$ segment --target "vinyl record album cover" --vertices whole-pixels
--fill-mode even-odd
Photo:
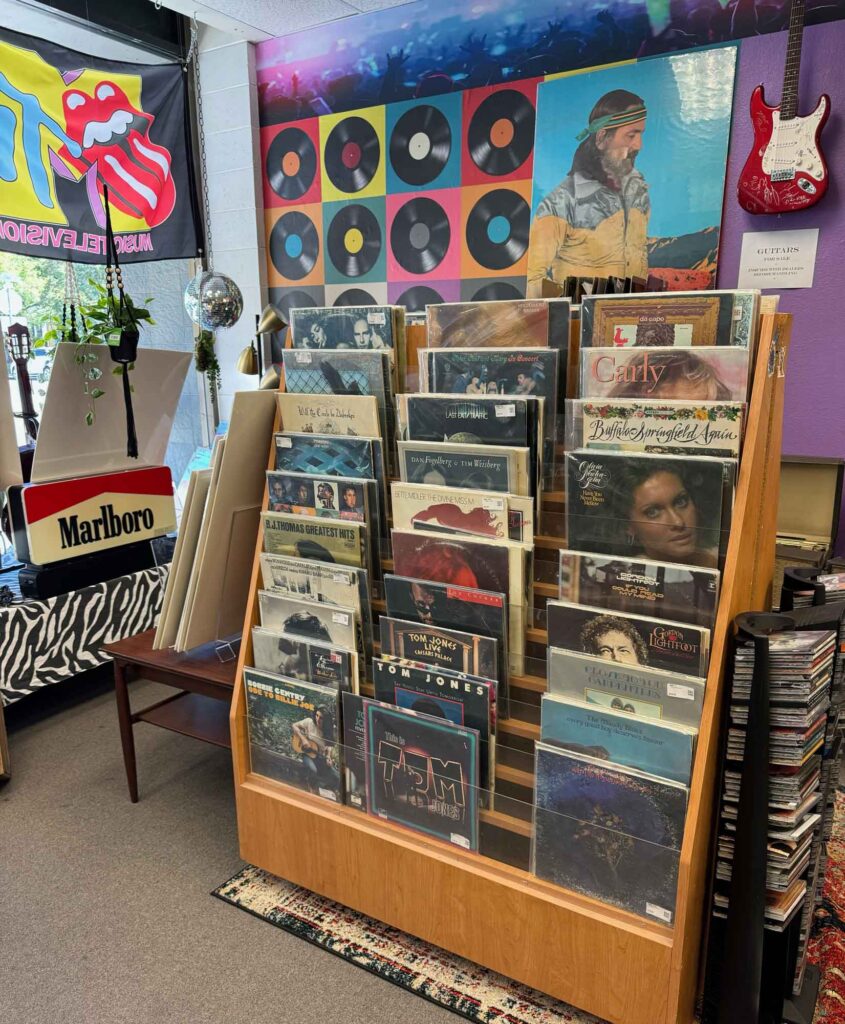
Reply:
[[[507,595],[448,584],[386,574],[384,578],[385,601],[388,616],[433,626],[445,626],[497,639],[499,653],[497,679],[506,680],[508,641]]]
[[[536,744],[536,801],[533,858],[534,873],[542,879],[670,925],[674,917],[680,851],[689,789],[681,785],[579,755],[541,743]]]
[[[244,671],[244,682],[246,687],[251,766],[253,772],[308,791],[335,802],[340,802],[342,795],[339,754],[337,748],[339,725],[339,692],[334,688],[286,678],[246,667]]]
[[[494,450],[485,445],[451,444],[429,442],[399,441],[397,446],[401,480],[406,482],[510,493],[520,495],[530,495],[529,451],[527,447],[505,447]]]
[[[541,741],[600,760],[631,768],[685,785],[689,784],[696,734],[696,729],[652,718],[641,718],[634,714],[590,704],[547,692],[541,698]]]
[[[367,803],[369,813],[470,850],[478,849],[478,826],[479,740],[478,731],[454,725],[449,721],[368,702],[365,707],[367,770]]]
[[[262,516],[264,547],[267,553],[296,558],[367,568],[366,527],[362,523],[324,520],[287,513],[264,512]]]
[[[524,539],[520,536],[512,537],[508,496],[489,492],[481,492],[464,488],[451,488],[394,482],[391,488],[394,527],[398,528],[459,535],[471,535],[495,539]],[[531,499],[524,499],[531,518]]]
[[[408,621],[387,616],[381,616],[379,621],[382,656],[392,655],[400,659],[422,662],[489,679],[498,679],[498,652],[496,639],[451,628]]]
[[[748,394],[750,369],[749,350],[743,347],[686,347],[652,348],[586,348],[581,351],[580,397],[610,399],[682,400],[700,402],[745,402]]]
[[[398,348],[400,343],[404,343],[404,337],[394,337],[394,324],[397,307],[387,306],[342,306],[344,307],[295,308],[290,311],[290,335],[293,348],[306,349],[351,349],[356,350]],[[402,319],[404,323],[404,309]]]
[[[516,300],[435,304],[427,305],[427,344],[433,348],[486,348],[492,347],[555,348],[568,350],[570,307],[568,299],[542,300]]]
[[[348,650],[355,650],[356,640],[355,615],[351,606],[338,606],[305,600],[278,592],[258,590],[261,625],[268,629],[344,648]]]
[[[473,539],[440,538],[435,536],[394,530],[392,534],[395,571],[397,575],[506,594],[510,604],[521,603],[521,593],[511,591],[510,582],[509,552],[506,546]]]
[[[303,599],[353,608],[364,638],[356,647],[365,651],[367,659],[372,656],[372,631],[369,580],[366,569],[358,568],[299,558],[293,558],[262,552],[259,557],[263,586],[265,590],[281,592]]]
[[[284,431],[274,434],[276,470],[357,478],[376,478],[372,442],[369,438],[331,435],[322,435]]]
[[[699,626],[677,623],[620,612],[609,613],[606,609],[550,600],[547,604],[548,641],[551,646],[587,654],[628,665],[641,665],[698,677],[705,677],[709,656],[710,630]]]
[[[288,392],[279,392],[277,396],[282,428],[287,432],[313,433],[323,435],[340,435],[376,438],[381,437],[381,425],[376,397],[368,394],[342,394],[334,395],[312,394],[295,394]]]
[[[267,506],[271,512],[290,512],[302,515],[356,522],[378,524],[377,508],[371,512],[371,503],[377,503],[375,481],[315,474],[274,471],[267,471],[269,501]]]
[[[637,558],[560,550],[559,597],[563,601],[616,611],[688,623],[712,629],[718,602],[720,572],[714,570]]]
[[[553,694],[576,699],[589,704],[646,718],[661,720],[695,728],[699,726],[705,689],[705,680],[635,665],[623,664],[596,657],[548,647],[548,691]]]
[[[293,679],[309,681],[341,690],[358,691],[358,658],[356,653],[345,648],[310,640],[298,635],[257,626],[252,628],[253,659],[255,668]]]
[[[678,292],[609,296],[585,296],[580,308],[581,348],[621,346],[648,347],[733,345],[746,348],[753,347],[756,317],[760,296],[758,291],[730,291]]]
[[[488,790],[493,780],[490,738],[495,726],[496,700],[496,684],[492,681],[462,678],[456,673],[428,667],[397,663],[391,660],[375,659],[373,663],[373,679],[376,698],[385,703],[478,730],[480,747],[480,786]]]
[[[475,444],[487,444],[532,447],[529,403],[525,399],[500,396],[456,398],[437,395],[400,395],[400,416],[407,432],[407,440]]]
[[[566,435],[568,448],[577,448],[732,458],[739,456],[744,424],[744,405],[740,403],[714,402],[662,402],[638,399],[615,399],[610,402],[585,399],[566,402]]]
[[[579,451],[566,453],[566,506],[568,546],[574,550],[630,557],[643,556],[651,560],[717,568],[728,539],[736,462],[703,457],[694,459],[648,454]]]

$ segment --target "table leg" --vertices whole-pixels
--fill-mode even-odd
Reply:
[[[126,666],[115,658],[114,665],[115,690],[124,762],[131,802],[138,802],[138,793],[135,750],[134,746],[133,725],[131,719],[131,711],[127,686]]]

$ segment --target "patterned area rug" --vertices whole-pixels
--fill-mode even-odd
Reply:
[[[414,993],[479,1024],[602,1024],[597,1018],[549,998],[514,981],[269,874],[249,865],[212,894]],[[809,958],[821,968],[822,976],[815,1024],[845,1024],[845,796],[839,793],[822,906],[819,910]]]

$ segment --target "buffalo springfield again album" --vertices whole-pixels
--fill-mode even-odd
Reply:
[[[548,651],[548,693],[583,701],[588,704],[651,719],[661,720],[695,728],[699,726],[705,688],[705,680],[637,665],[620,663],[592,656],[550,647]]]
[[[370,814],[447,841],[468,850],[478,850],[479,731],[455,725],[447,720],[376,703],[366,703],[365,708],[365,725],[367,768],[367,807]]]
[[[620,451],[661,453],[693,456],[700,455],[728,458],[738,458],[742,441],[744,405],[740,403],[716,402],[668,402],[634,399],[616,399],[607,401],[575,400],[566,402],[566,435],[568,448],[600,449]]]
[[[736,460],[720,460],[707,457],[692,459],[659,455],[582,451],[566,453],[566,506],[569,547],[574,550],[631,557],[642,555],[648,559],[717,569],[727,543],[736,470]]]
[[[337,746],[339,721],[339,692],[335,688],[284,678],[247,667],[243,670],[246,687],[251,766],[254,772],[316,794],[328,800],[340,802],[342,798],[339,751]]]
[[[562,601],[681,622],[712,628],[715,620],[718,598],[720,573],[716,570],[637,558],[560,550],[559,597]]]
[[[538,742],[536,746],[536,799],[533,865],[536,876],[643,916],[671,925],[674,917],[680,851],[689,789],[683,785]]]

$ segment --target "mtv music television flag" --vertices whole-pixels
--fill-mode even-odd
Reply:
[[[106,220],[102,194],[107,185],[117,249],[122,263],[193,257],[198,252],[197,207],[191,164],[191,143],[187,127],[186,76],[179,64],[146,65],[97,59],[39,39],[0,29],[0,251],[97,264],[106,262]]]

